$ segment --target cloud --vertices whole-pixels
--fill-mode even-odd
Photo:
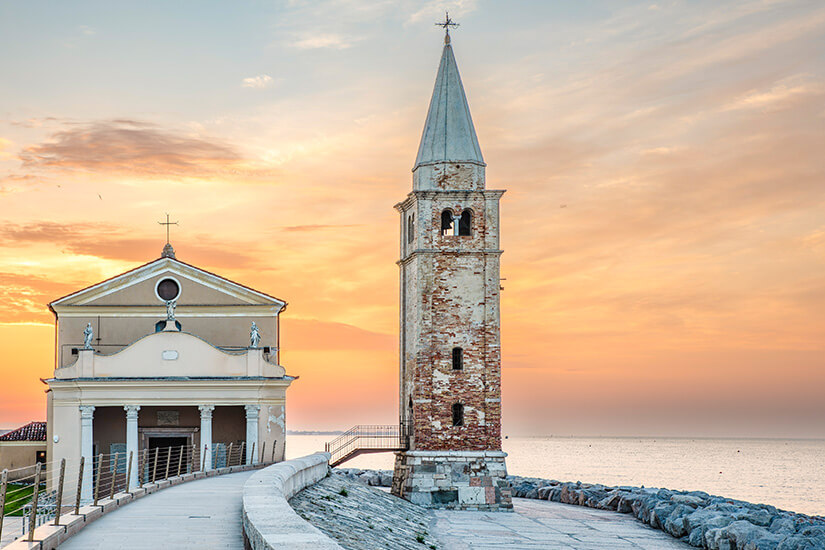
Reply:
[[[37,244],[52,244],[64,253],[90,256],[108,260],[144,263],[159,256],[163,243],[161,239],[131,237],[135,232],[117,225],[105,223],[61,223],[42,221],[23,224],[0,224],[0,244],[4,247],[19,247]],[[252,251],[247,253],[238,251],[242,248],[223,239],[219,241],[208,235],[197,235],[189,240],[178,240],[174,242],[178,258],[188,263],[211,267],[250,268],[259,263],[259,257]]]
[[[284,231],[291,232],[307,232],[331,229],[336,229],[354,227],[359,227],[359,224],[330,224],[326,225],[322,224],[310,224],[306,225],[286,226],[282,228]]]
[[[475,10],[477,5],[477,0],[430,0],[425,2],[415,2],[407,5],[413,10],[407,15],[407,23],[416,23],[429,20],[438,21],[442,21],[446,11],[451,12],[451,18],[464,15]]]
[[[112,228],[104,224],[63,224],[52,222],[36,222],[28,224],[6,224],[0,227],[0,242],[7,246],[12,245],[19,245],[25,243],[41,243],[45,242],[58,244],[99,233],[109,232]]]
[[[271,76],[265,74],[252,77],[244,78],[242,81],[242,87],[260,89],[267,88],[272,86],[274,81]]]
[[[0,137],[0,160],[11,158],[12,154],[8,152],[8,151],[14,143],[9,139]]]
[[[825,94],[825,86],[820,82],[814,82],[809,75],[796,75],[779,81],[766,90],[750,90],[725,106],[722,110],[761,109],[767,109],[774,110],[788,107],[790,103],[806,96]]]
[[[348,324],[323,321],[312,319],[299,319],[286,317],[282,325],[283,341],[290,351],[308,350],[313,351],[336,350],[362,350],[366,351],[395,350],[397,343],[397,336],[390,334],[384,334],[364,329]]]
[[[50,140],[24,148],[18,155],[24,167],[29,169],[76,170],[90,172],[112,172],[147,175],[205,175],[230,170],[240,165],[242,157],[232,146],[220,141],[161,128],[148,122],[124,119],[116,119],[88,123],[72,124],[65,129],[52,134]]]
[[[0,272],[0,322],[5,323],[36,322],[48,322],[53,319],[47,308],[46,304],[57,297],[64,295],[81,286],[75,286],[69,281],[56,282],[54,278],[25,273]]]
[[[10,121],[10,125],[26,128],[38,128],[48,124],[52,124],[61,120],[56,117],[34,117],[23,120],[14,120]]]
[[[291,46],[298,49],[308,50],[315,49],[328,49],[341,50],[349,48],[360,39],[353,37],[349,37],[334,33],[317,33],[311,32],[306,34],[303,38],[299,38],[292,42]]]

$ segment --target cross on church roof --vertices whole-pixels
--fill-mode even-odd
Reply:
[[[450,27],[454,28],[459,26],[460,24],[456,23],[449,17],[449,13],[445,10],[445,18],[444,22],[436,23],[435,22],[435,26],[439,26],[445,29],[445,44],[450,44],[450,37],[449,30],[450,32]]]
[[[166,257],[175,258],[175,253],[173,248],[170,243],[170,225],[178,225],[178,222],[170,222],[170,217],[168,213],[166,213],[166,222],[157,222],[161,225],[166,226],[166,243],[163,250],[161,257]]]
[[[168,226],[174,225],[178,225],[178,222],[170,222],[169,219],[170,217],[168,213],[166,213],[166,222],[157,222],[161,225],[165,225],[166,227],[166,244],[170,244],[170,227]]]

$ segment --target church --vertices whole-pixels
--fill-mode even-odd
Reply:
[[[54,376],[48,379],[46,444],[48,460],[87,458],[84,493],[90,495],[92,465],[88,458],[101,453],[137,453],[158,448],[186,446],[199,451],[186,456],[187,463],[196,453],[202,464],[186,464],[183,470],[226,466],[228,448],[244,449],[244,460],[257,462],[264,452],[267,460],[283,460],[285,447],[285,393],[293,380],[279,363],[279,317],[287,302],[178,260],[168,240],[159,259],[55,300],[48,305],[55,317],[56,349]],[[138,481],[138,468],[132,468],[132,484]]]

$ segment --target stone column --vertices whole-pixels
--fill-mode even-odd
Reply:
[[[132,453],[132,460],[131,477],[129,481],[129,488],[137,488],[139,476],[138,459],[138,413],[140,409],[140,405],[126,405],[123,407],[126,412],[126,460],[128,461],[129,454]]]
[[[81,492],[81,499],[87,500],[92,498],[93,476],[93,465],[94,461],[93,450],[93,420],[95,407],[90,405],[80,405],[81,428],[80,432],[81,446],[81,456],[85,457],[82,487]]]
[[[258,424],[260,405],[245,405],[246,415],[246,463],[254,464],[258,462],[255,457],[259,452],[258,435]],[[254,456],[253,453],[253,445],[254,447]]]
[[[200,405],[199,408],[201,417],[200,440],[200,452],[205,454],[204,469],[212,469],[212,416],[215,406],[213,405]]]

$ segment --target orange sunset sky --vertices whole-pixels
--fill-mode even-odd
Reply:
[[[52,374],[54,329],[48,301],[158,257],[164,242],[163,213],[180,222],[171,232],[178,258],[289,301],[282,319],[282,363],[297,380],[288,393],[288,422],[291,429],[335,429],[358,423],[392,423],[397,417],[398,214],[391,207],[410,191],[412,167],[442,47],[442,32],[433,26],[446,8],[460,24],[452,39],[487,166],[487,187],[508,189],[502,201],[502,317],[504,434],[825,437],[825,4],[820,0],[513,1],[292,0],[272,2],[3,2],[0,10],[0,428],[45,418],[45,388],[38,379]]]

